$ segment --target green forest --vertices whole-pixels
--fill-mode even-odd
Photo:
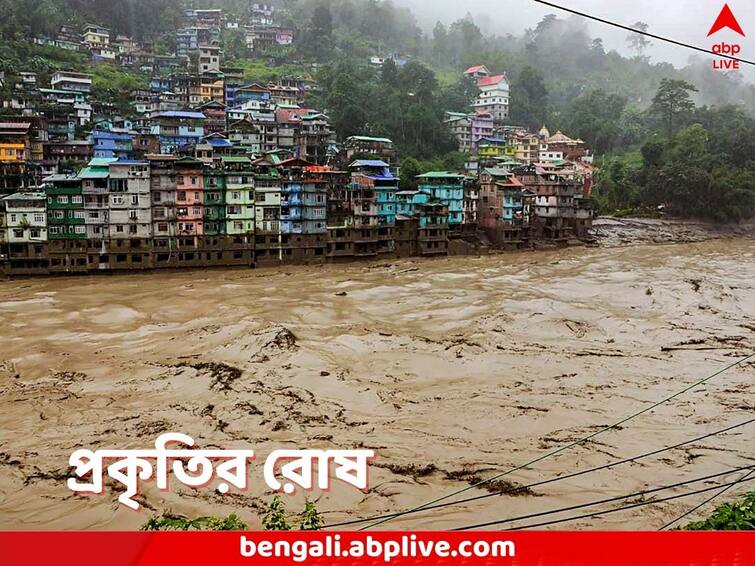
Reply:
[[[583,20],[550,15],[520,35],[484,35],[470,16],[448,24],[438,22],[432,30],[422,31],[412,13],[385,0],[282,0],[276,3],[286,11],[281,23],[295,29],[295,47],[250,60],[239,31],[226,30],[222,36],[227,61],[243,67],[250,82],[297,71],[316,81],[310,105],[328,112],[340,138],[358,133],[391,137],[401,152],[408,171],[413,174],[433,168],[455,168],[464,163],[442,123],[445,110],[467,111],[477,88],[461,76],[465,67],[483,63],[494,73],[507,72],[512,88],[512,123],[536,130],[543,125],[585,140],[596,156],[597,173],[595,199],[601,213],[665,213],[737,222],[755,214],[755,145],[750,134],[755,130],[755,87],[736,73],[714,71],[702,57],[682,69],[649,60],[645,53],[649,42],[640,36],[626,37],[633,57],[605,50],[600,38],[590,37]],[[87,62],[67,54],[62,61],[25,41],[30,35],[54,34],[61,24],[81,25],[91,20],[154,45],[157,51],[170,52],[185,3],[181,0],[0,0],[0,10],[5,16],[0,23],[0,70],[11,73],[22,68],[44,72],[61,67],[88,68]],[[143,83],[146,78],[95,68],[95,94],[117,102],[131,89]],[[242,17],[250,4],[243,0],[206,0],[193,6],[223,8],[230,18]],[[378,72],[368,65],[371,56],[392,57],[408,61],[403,67],[389,62]]]

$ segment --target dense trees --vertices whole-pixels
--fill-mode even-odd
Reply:
[[[389,61],[379,74],[367,66],[346,61],[325,66],[317,76],[319,87],[313,101],[314,105],[325,109],[341,138],[359,134],[391,137],[403,153],[419,157],[429,157],[453,150],[455,145],[442,123],[445,107],[440,96],[441,89],[433,72],[421,63],[413,61],[400,68]]]
[[[596,188],[596,198],[604,211],[633,210],[640,208],[659,208],[676,215],[706,218],[717,221],[738,221],[752,217],[755,212],[755,149],[748,133],[755,129],[755,120],[740,108],[732,107],[713,109],[707,107],[697,108],[688,108],[684,125],[669,139],[665,134],[650,134],[639,152],[631,152],[602,160]],[[647,119],[653,121],[653,109],[647,113]],[[660,91],[667,92],[668,88],[661,87]]]

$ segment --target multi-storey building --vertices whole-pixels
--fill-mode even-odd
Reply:
[[[191,111],[179,111],[175,112],[163,112],[156,115],[153,120],[150,132],[158,137],[160,142],[160,149],[163,154],[175,153],[184,146],[197,144],[204,135],[204,125],[205,117],[203,113]]]
[[[82,34],[83,43],[90,49],[96,49],[107,48],[110,44],[110,30],[101,26],[90,24],[85,27]]]
[[[48,253],[51,272],[85,272],[88,268],[88,263],[86,225],[86,211],[83,194],[82,179],[76,175],[53,175],[44,179],[47,199],[48,237]]]
[[[219,45],[200,45],[198,48],[198,66],[200,74],[215,72],[219,73],[220,71],[222,52]]]
[[[531,217],[531,229],[536,237],[564,243],[575,236],[576,216],[577,207],[576,196],[581,193],[582,185],[573,170],[561,171],[551,164],[543,164],[524,167],[516,171],[516,175],[530,192],[534,194]]]
[[[87,237],[89,257],[88,263],[90,268],[107,269],[109,265],[109,259],[107,255],[107,244],[109,240],[109,185],[108,181],[110,173],[109,165],[116,159],[108,158],[98,158],[90,161],[87,167],[81,170],[78,175],[82,182],[82,190],[86,215],[85,224]]]
[[[12,272],[18,274],[27,274],[46,273],[49,267],[49,261],[47,251],[47,242],[48,238],[47,229],[46,196],[44,192],[22,192],[12,194],[3,198],[5,209],[5,238],[8,251],[8,261]]]
[[[443,204],[447,207],[448,213],[447,223],[450,230],[461,230],[464,211],[464,189],[466,176],[460,174],[444,171],[433,171],[418,176],[419,184],[418,188],[421,192],[425,192],[434,200]]]
[[[52,75],[51,82],[52,89],[67,91],[74,91],[89,94],[92,88],[92,76],[88,74],[66,71],[57,71]]]
[[[178,265],[178,254],[176,250],[178,242],[178,233],[176,219],[177,174],[174,165],[177,159],[175,155],[158,155],[154,154],[146,156],[150,166],[150,193],[152,225],[153,265],[157,267],[173,267]]]
[[[281,205],[282,201],[281,186],[281,178],[278,172],[268,161],[260,159],[252,164],[260,166],[264,162],[263,170],[255,175],[254,205],[255,209],[255,241],[254,252],[256,265],[274,265],[283,261],[282,235],[281,228]]]
[[[195,247],[200,247],[200,238],[204,233],[204,192],[203,163],[196,159],[185,157],[175,161],[176,175],[176,213],[177,231],[180,239],[186,244],[191,244]]]
[[[510,86],[507,76],[504,74],[499,75],[481,77],[477,83],[480,90],[478,97],[473,104],[476,111],[486,113],[490,115],[496,123],[500,124],[507,120],[509,116]]]
[[[206,236],[221,236],[226,234],[226,171],[221,167],[206,166],[203,173],[204,187],[203,195],[204,207],[204,230],[203,234]]]
[[[216,100],[212,100],[197,107],[196,110],[200,112],[205,116],[204,127],[205,135],[224,132],[226,131],[226,122],[227,108],[225,104]]]
[[[329,119],[326,115],[309,109],[305,115],[300,116],[300,122],[296,138],[298,145],[298,154],[300,158],[305,159],[313,163],[324,164],[327,158],[328,145],[335,140],[335,133],[330,124]]]
[[[18,122],[14,121],[4,121],[0,117],[0,162],[22,162],[31,159],[31,121]]]
[[[91,134],[91,138],[93,145],[93,157],[100,158],[130,159],[133,155],[133,135],[127,131],[106,130],[95,128]]]

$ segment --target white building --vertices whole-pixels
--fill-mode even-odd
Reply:
[[[31,192],[27,193],[16,193],[4,198],[6,219],[5,224],[6,236],[5,241],[11,244],[18,243],[27,244],[47,242],[46,196],[44,192]]]
[[[476,111],[489,113],[493,118],[495,122],[500,123],[508,119],[509,115],[510,91],[510,86],[506,74],[501,75],[489,76],[478,79],[478,86],[480,90],[478,97],[474,103],[474,107]]]
[[[220,47],[216,46],[203,45],[199,47],[199,59],[198,64],[200,73],[215,72],[220,72],[221,51]]]
[[[109,235],[111,239],[139,239],[151,237],[152,222],[151,207],[150,169],[148,162],[132,161],[117,161],[110,163],[109,192]]]

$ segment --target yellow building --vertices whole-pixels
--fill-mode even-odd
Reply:
[[[27,158],[27,147],[22,143],[6,143],[0,142],[0,162],[10,162],[25,161]]]

